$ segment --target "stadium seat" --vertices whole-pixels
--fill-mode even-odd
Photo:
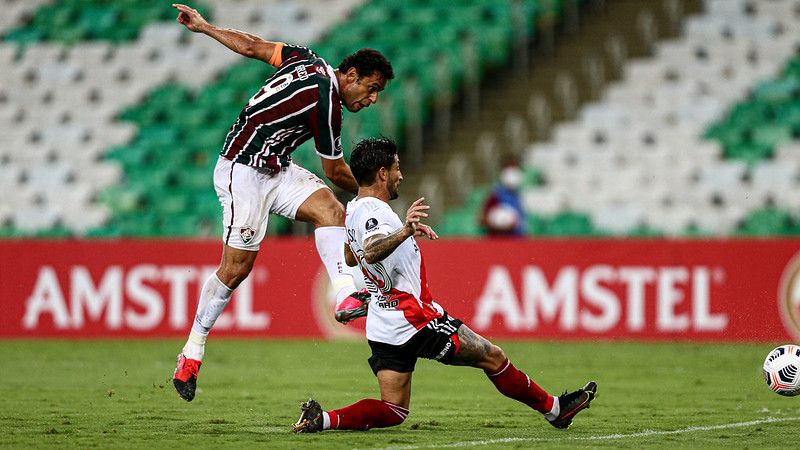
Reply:
[[[789,211],[778,208],[763,209],[751,211],[747,216],[738,231],[743,234],[756,235],[783,235],[791,233],[795,225]]]

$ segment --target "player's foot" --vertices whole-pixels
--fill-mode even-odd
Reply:
[[[194,399],[196,388],[196,382],[200,367],[202,362],[198,360],[186,358],[182,353],[177,357],[177,366],[174,373],[173,380],[173,384],[180,397],[188,402]]]
[[[361,317],[366,316],[368,311],[368,306],[371,296],[365,287],[359,291],[355,292],[338,304],[335,313],[335,319],[339,322],[345,324],[354,319]]]
[[[595,398],[598,384],[594,381],[590,381],[583,388],[573,392],[562,394],[558,399],[560,406],[560,411],[559,416],[555,419],[548,422],[556,428],[564,429],[569,428],[575,415],[580,411],[586,408],[590,407],[590,402]]]
[[[322,431],[323,425],[322,409],[318,402],[310,398],[309,401],[301,404],[302,411],[299,419],[296,423],[292,425],[294,433],[313,433]]]

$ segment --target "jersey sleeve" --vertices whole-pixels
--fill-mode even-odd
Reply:
[[[373,210],[368,213],[361,216],[361,222],[360,226],[364,242],[365,240],[373,236],[379,235],[383,236],[393,233],[397,227],[394,220],[392,220],[391,210],[386,211],[389,208],[379,208]]]
[[[273,55],[269,61],[269,64],[277,68],[283,63],[284,57],[283,52],[286,47],[285,43],[281,42],[277,42],[275,47],[273,51]]]

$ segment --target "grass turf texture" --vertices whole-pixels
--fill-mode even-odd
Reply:
[[[794,446],[800,438],[800,398],[784,398],[768,390],[760,374],[764,357],[775,345],[606,342],[594,343],[500,342],[512,362],[553,395],[580,387],[588,380],[597,379],[599,395],[591,408],[579,414],[570,430],[555,430],[539,414],[499,394],[480,370],[420,360],[414,375],[410,417],[398,427],[361,432],[335,431],[303,435],[292,434],[290,425],[299,417],[300,403],[312,396],[326,409],[335,409],[365,398],[377,398],[377,383],[366,363],[369,351],[365,342],[335,342],[228,340],[211,338],[200,374],[198,395],[191,404],[180,400],[170,384],[175,358],[182,341],[0,341],[0,448],[18,447],[139,448],[426,448],[442,446],[473,446],[485,448],[546,448],[587,447],[630,448],[723,447],[730,448]]]

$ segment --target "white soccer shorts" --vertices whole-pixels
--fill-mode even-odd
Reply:
[[[223,242],[231,247],[243,250],[258,251],[266,232],[269,214],[274,214],[294,220],[299,207],[308,197],[319,189],[328,187],[321,179],[306,169],[292,163],[276,174],[269,168],[258,168],[236,163],[224,158],[220,157],[214,170],[214,185],[223,208]]]

